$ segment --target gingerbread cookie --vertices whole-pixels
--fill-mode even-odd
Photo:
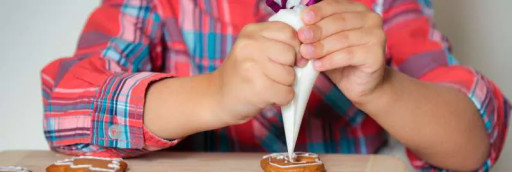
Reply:
[[[294,156],[294,160],[290,161],[287,153],[275,153],[264,156],[260,162],[263,171],[268,172],[278,172],[276,171],[283,172],[322,172],[326,171],[322,161],[321,162],[317,154],[311,153],[297,152]]]
[[[70,159],[66,159],[61,161],[58,161],[47,167],[46,170],[48,172],[90,172],[94,171],[109,172],[125,172],[127,168],[127,163],[122,160],[123,159],[117,158],[106,158],[87,156],[82,156],[78,157],[74,157]]]
[[[32,172],[26,168],[18,166],[0,166],[0,172]]]

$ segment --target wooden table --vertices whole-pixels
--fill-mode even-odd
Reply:
[[[265,153],[201,153],[171,152],[155,152],[138,158],[126,159],[129,167],[129,171],[136,172],[153,171],[151,172],[168,171],[239,171],[261,171],[259,164],[260,159]],[[395,172],[406,171],[406,167],[404,163],[397,158],[381,155],[352,155],[330,154],[321,154],[320,158],[324,163],[326,168],[329,172],[334,171],[348,171],[352,172],[361,171],[390,171]],[[12,165],[23,166],[35,172],[43,171],[47,166],[55,161],[67,158],[67,156],[49,151],[6,151],[0,153],[0,166],[5,166]]]

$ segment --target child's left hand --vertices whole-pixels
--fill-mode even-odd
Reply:
[[[302,56],[308,59],[314,59],[314,65],[316,70],[321,71],[325,71],[328,76],[349,99],[356,103],[364,103],[367,99],[382,83],[385,70],[385,34],[382,28],[382,20],[380,15],[370,10],[362,3],[345,0],[325,0],[308,7],[302,12],[302,16],[305,26],[299,30],[299,39],[304,43],[300,49]]]

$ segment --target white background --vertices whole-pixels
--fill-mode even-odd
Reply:
[[[25,149],[48,149],[42,133],[42,109],[39,72],[44,65],[56,58],[69,56],[73,54],[79,34],[90,12],[99,4],[99,0],[47,0],[43,1],[31,0],[0,0],[0,7],[0,150]],[[453,44],[455,56],[464,63],[474,67],[495,81],[510,99],[512,96],[512,2],[508,0],[483,1],[477,0],[458,0],[444,1],[436,0],[434,4],[436,9],[436,22],[439,28],[449,37]],[[509,140],[501,159],[494,170],[499,171],[512,171],[512,164],[508,163],[512,157],[512,141],[509,133]]]

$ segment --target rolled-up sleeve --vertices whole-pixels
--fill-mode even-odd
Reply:
[[[45,66],[41,73],[44,110],[44,119],[43,123],[45,135],[51,149],[62,153],[74,155],[88,155],[118,157],[132,157],[148,152],[166,148],[175,145],[179,140],[168,141],[157,137],[144,127],[143,121],[145,97],[147,89],[152,82],[171,77],[180,77],[173,74],[159,73],[157,69],[161,68],[162,61],[161,29],[162,25],[160,17],[153,9],[152,1],[118,0],[106,0],[92,13],[82,33],[75,55],[69,58],[60,58]]]
[[[511,106],[503,94],[495,84],[487,78],[473,69],[464,65],[460,65],[452,55],[450,50],[450,46],[446,38],[437,30],[433,26],[431,18],[432,11],[430,1],[426,0],[388,0],[383,2],[383,12],[384,28],[387,35],[387,53],[389,57],[391,66],[400,71],[410,76],[425,81],[454,87],[467,95],[469,99],[473,102],[480,115],[487,131],[490,144],[490,152],[487,160],[478,171],[488,171],[497,160],[503,147],[506,135]],[[411,151],[407,150],[407,154],[413,166],[424,171],[448,171],[431,165],[414,155]]]

